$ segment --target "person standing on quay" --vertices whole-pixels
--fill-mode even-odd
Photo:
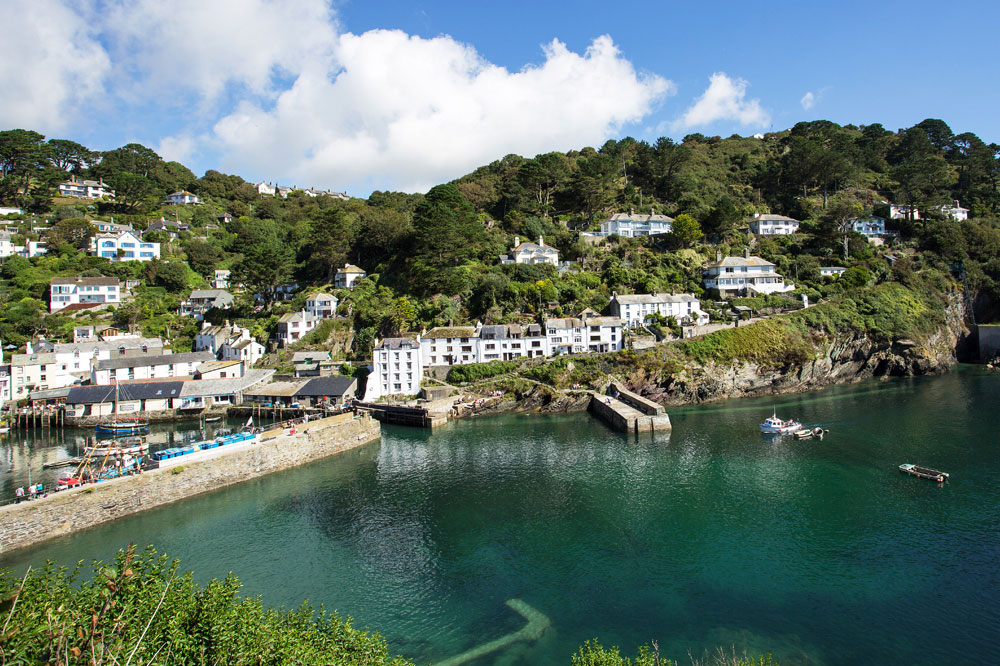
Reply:
[[[15,491],[15,504],[21,503],[24,499],[25,492],[23,487],[18,487]]]

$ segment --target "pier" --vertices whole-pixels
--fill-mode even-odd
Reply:
[[[588,409],[615,430],[628,433],[667,431],[673,429],[669,417],[662,405],[658,404],[628,390],[618,382],[611,382],[605,395],[593,393]]]
[[[447,413],[435,412],[423,407],[416,407],[398,406],[389,404],[356,402],[353,407],[360,412],[368,413],[377,420],[383,423],[416,427],[433,428],[446,424],[448,420]]]

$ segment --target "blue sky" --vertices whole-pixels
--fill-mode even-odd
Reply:
[[[27,127],[103,150],[136,141],[201,173],[214,168],[248,178],[367,195],[374,189],[424,190],[512,152],[524,155],[582,147],[629,135],[651,141],[662,135],[678,139],[691,132],[722,136],[781,130],[803,120],[827,119],[844,124],[880,123],[892,131],[931,117],[944,119],[956,132],[972,131],[988,142],[1000,142],[998,61],[992,39],[1000,13],[994,2],[717,2],[506,2],[502,3],[311,0],[12,0],[0,86],[8,103],[0,107],[0,127]]]

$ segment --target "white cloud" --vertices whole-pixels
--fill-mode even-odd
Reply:
[[[734,80],[721,71],[710,76],[710,85],[704,92],[674,125],[675,129],[682,129],[707,125],[719,120],[730,120],[745,126],[766,127],[770,121],[770,115],[762,108],[758,99],[745,100],[746,92],[749,84],[746,80],[739,78]]]
[[[816,98],[814,94],[810,91],[805,93],[805,95],[801,98],[800,103],[804,110],[808,110],[812,108],[816,102]]]
[[[186,165],[190,159],[197,151],[197,140],[189,134],[179,135],[180,136],[165,137],[160,141],[155,150],[165,161],[176,161]]]
[[[72,120],[80,115],[80,106],[99,93],[110,68],[110,59],[91,31],[88,8],[84,6],[72,10],[57,0],[11,0],[4,9],[4,64],[0,69],[0,87],[4,98],[0,108],[0,127],[7,128],[17,127],[45,132],[57,131],[70,125]]]
[[[103,20],[108,27],[106,35],[115,56],[117,68],[131,83],[126,94],[139,98],[155,95],[165,106],[177,103],[176,95],[193,91],[204,104],[216,101],[232,86],[240,87],[243,94],[270,96],[279,90],[282,77],[294,76],[313,66],[327,67],[336,37],[336,25],[330,4],[324,0],[203,0],[126,0],[111,7]]]
[[[659,76],[638,74],[607,35],[594,40],[583,55],[571,52],[556,39],[544,47],[545,63],[512,72],[483,60],[474,49],[446,36],[426,40],[397,31],[377,30],[358,35],[342,34],[336,43],[336,70],[313,67],[304,70],[289,89],[281,93],[270,110],[248,100],[216,124],[213,130],[228,164],[266,176],[287,174],[301,185],[362,188],[376,187],[420,191],[512,152],[527,155],[603,142],[625,123],[642,119],[674,86]]]

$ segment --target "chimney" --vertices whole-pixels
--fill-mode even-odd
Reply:
[[[629,213],[629,217],[634,216],[634,208],[630,208]]]
[[[721,250],[717,250],[716,257],[716,259],[717,263],[721,263],[722,259],[722,254]]]
[[[750,257],[750,248],[748,247],[744,249],[744,257],[745,259],[749,259]]]
[[[516,249],[520,244],[520,240],[519,236],[515,236],[514,238],[514,242],[513,247]]]
[[[544,246],[543,237],[542,235],[539,235],[538,240],[538,245],[540,246]]]

